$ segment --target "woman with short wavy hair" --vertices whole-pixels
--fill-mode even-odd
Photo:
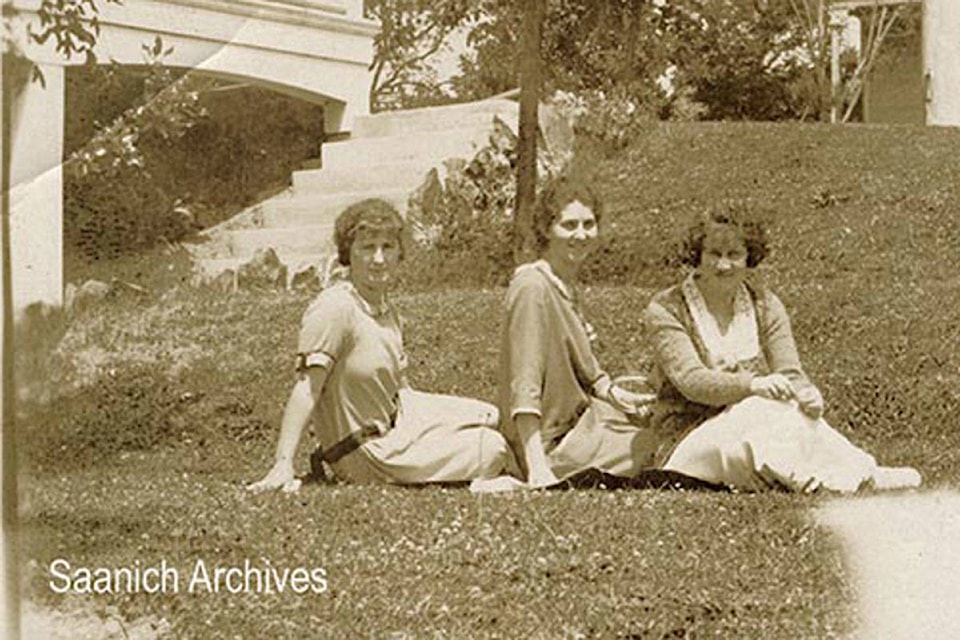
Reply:
[[[592,350],[596,335],[583,313],[579,281],[581,265],[598,246],[601,205],[588,184],[561,177],[547,185],[540,197],[534,220],[542,258],[518,267],[512,277],[506,297],[506,316],[501,352],[501,427],[517,454],[518,461],[525,467],[528,486],[544,487],[591,468],[617,476],[632,477],[652,464],[655,442],[652,432],[641,425],[646,402],[653,399],[620,386],[601,368]]]
[[[297,366],[298,377],[285,408],[273,466],[264,478],[248,487],[253,491],[297,487],[292,460],[305,425],[314,423],[320,445],[312,460],[325,462],[339,479],[350,482],[408,484],[463,481],[498,476],[514,466],[512,456],[501,434],[495,428],[499,414],[494,406],[477,400],[412,391],[407,385],[405,375],[406,361],[400,320],[387,295],[397,279],[406,233],[405,222],[391,204],[379,199],[367,199],[349,207],[336,219],[335,234],[339,263],[349,271],[348,278],[323,290],[304,313],[298,341]]]
[[[921,478],[914,468],[879,467],[873,456],[855,446],[823,420],[824,399],[801,366],[786,310],[777,295],[749,279],[750,272],[768,254],[766,228],[743,206],[725,206],[710,211],[688,230],[681,257],[696,269],[684,281],[655,295],[644,313],[644,323],[656,364],[652,381],[658,393],[650,424],[662,439],[657,460],[664,469],[742,490],[759,490],[776,487],[799,492],[823,488],[845,492],[854,491],[864,484],[882,488],[918,487]]]

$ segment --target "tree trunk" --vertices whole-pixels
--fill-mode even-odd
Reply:
[[[523,21],[521,39],[520,70],[521,86],[518,137],[516,207],[514,225],[516,242],[514,254],[517,264],[534,259],[536,252],[536,243],[533,225],[533,212],[536,202],[537,163],[538,110],[541,79],[541,29],[544,16],[544,0],[529,0],[523,4]]]

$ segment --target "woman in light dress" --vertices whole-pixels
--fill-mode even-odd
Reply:
[[[349,268],[349,278],[324,290],[307,309],[300,329],[297,358],[297,377],[284,412],[273,466],[262,479],[248,486],[254,492],[276,489],[294,490],[300,485],[294,474],[294,455],[305,426],[313,422],[320,445],[312,460],[317,465],[322,458],[338,478],[348,482],[410,484],[466,481],[497,476],[516,468],[511,453],[502,435],[496,429],[499,415],[495,406],[477,400],[412,391],[407,385],[401,322],[387,295],[396,281],[402,256],[405,233],[404,220],[390,204],[378,199],[368,199],[348,207],[336,220],[335,237],[340,265]]]
[[[740,208],[716,209],[690,229],[683,258],[696,269],[681,283],[655,295],[644,313],[645,332],[656,363],[653,381],[658,397],[650,416],[651,425],[662,439],[656,461],[666,470],[748,491],[778,488],[801,493],[821,488],[850,493],[865,485],[881,489],[915,487],[922,481],[914,468],[879,466],[873,456],[853,444],[823,420],[824,399],[801,367],[786,309],[776,295],[751,281],[749,274],[767,254],[765,229]]]
[[[598,245],[601,213],[600,203],[587,184],[560,177],[546,187],[535,211],[535,226],[542,258],[515,269],[506,297],[506,316],[501,349],[500,386],[501,428],[517,454],[529,487],[549,486],[591,467],[616,476],[631,477],[652,464],[657,442],[651,430],[643,427],[642,412],[653,397],[632,392],[618,384],[601,368],[593,352],[595,332],[585,317],[579,283],[580,268]]]

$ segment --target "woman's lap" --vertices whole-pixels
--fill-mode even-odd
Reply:
[[[400,398],[401,409],[394,428],[384,435],[369,441],[337,464],[336,474],[351,482],[380,482],[404,484],[465,481],[498,474],[509,467],[509,450],[503,437],[495,428],[498,416],[496,406],[474,399],[403,389]]]
[[[868,480],[877,466],[873,457],[857,447],[822,420],[812,420],[801,413],[795,404],[772,401],[754,397],[744,400],[698,426],[678,444],[663,468],[712,482],[725,484],[744,490],[761,490],[773,487],[785,488],[794,491],[810,491],[821,487],[839,491],[855,491],[863,481]]]
[[[656,445],[655,434],[649,429],[634,424],[620,411],[603,401],[593,400],[574,427],[566,433],[554,448],[547,453],[552,472],[561,480],[589,468],[595,468],[615,476],[630,477],[651,466]]]

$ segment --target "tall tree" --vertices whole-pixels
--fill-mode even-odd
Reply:
[[[795,9],[802,0],[681,0],[547,0],[542,31],[543,79],[546,94],[558,89],[584,94],[603,93],[602,101],[624,100],[654,116],[670,115],[678,96],[683,95],[703,104],[706,118],[765,119],[804,118],[816,115],[820,109],[812,56],[803,46],[809,30]],[[451,81],[458,97],[477,99],[517,86],[520,61],[517,55],[523,4],[507,0],[482,0],[480,18],[471,29],[468,40],[472,48],[463,57],[460,74]]]
[[[527,0],[524,4],[521,50],[521,87],[518,138],[516,210],[514,221],[517,243],[515,254],[517,263],[527,261],[535,255],[535,237],[533,227],[533,211],[536,201],[538,114],[541,86],[541,32],[544,15],[545,0]]]

